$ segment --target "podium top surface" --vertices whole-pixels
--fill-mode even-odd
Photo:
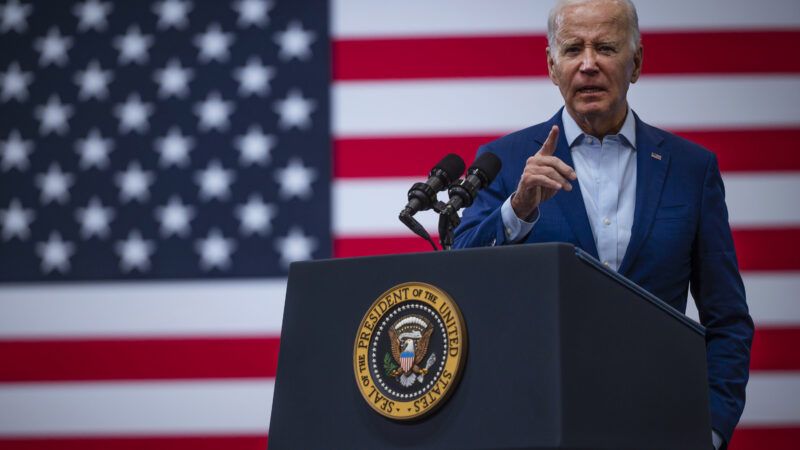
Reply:
[[[473,254],[495,256],[497,252],[516,253],[520,252],[527,253],[551,250],[558,250],[560,254],[569,254],[593,269],[609,277],[654,306],[699,334],[705,337],[705,327],[674,308],[645,289],[611,269],[606,267],[587,252],[568,243],[537,243],[535,244],[525,244],[497,247],[488,247],[461,249],[446,251],[381,255],[296,262],[291,264],[290,269],[295,266],[336,264],[345,261],[355,262],[362,261],[378,261],[393,259],[407,263],[432,264],[447,264],[447,259],[456,258],[463,254]],[[440,258],[445,258],[442,263]]]

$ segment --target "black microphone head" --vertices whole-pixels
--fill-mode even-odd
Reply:
[[[490,152],[484,152],[478,157],[469,169],[468,173],[473,173],[477,175],[482,179],[484,187],[490,184],[499,172],[502,166],[501,160],[494,154]]]
[[[459,178],[464,172],[465,168],[465,164],[462,158],[456,154],[451,153],[445,156],[432,170],[430,176],[434,176],[437,172],[446,178],[446,184],[449,184]]]

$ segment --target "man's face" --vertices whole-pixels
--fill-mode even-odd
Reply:
[[[566,106],[573,116],[598,119],[619,120],[627,109],[626,97],[629,85],[639,78],[642,59],[641,47],[636,51],[632,50],[624,6],[612,1],[601,1],[567,7],[562,10],[562,23],[556,33],[556,48],[548,48],[548,63],[550,78],[559,87]]]

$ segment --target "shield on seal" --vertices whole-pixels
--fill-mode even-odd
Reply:
[[[414,365],[414,358],[415,354],[413,341],[409,339],[406,344],[406,345],[401,354],[400,363],[402,369],[404,373],[408,373]]]

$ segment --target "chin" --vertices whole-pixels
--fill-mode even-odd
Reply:
[[[608,105],[593,103],[589,104],[580,104],[573,108],[573,109],[578,115],[591,117],[608,115],[611,111]]]

